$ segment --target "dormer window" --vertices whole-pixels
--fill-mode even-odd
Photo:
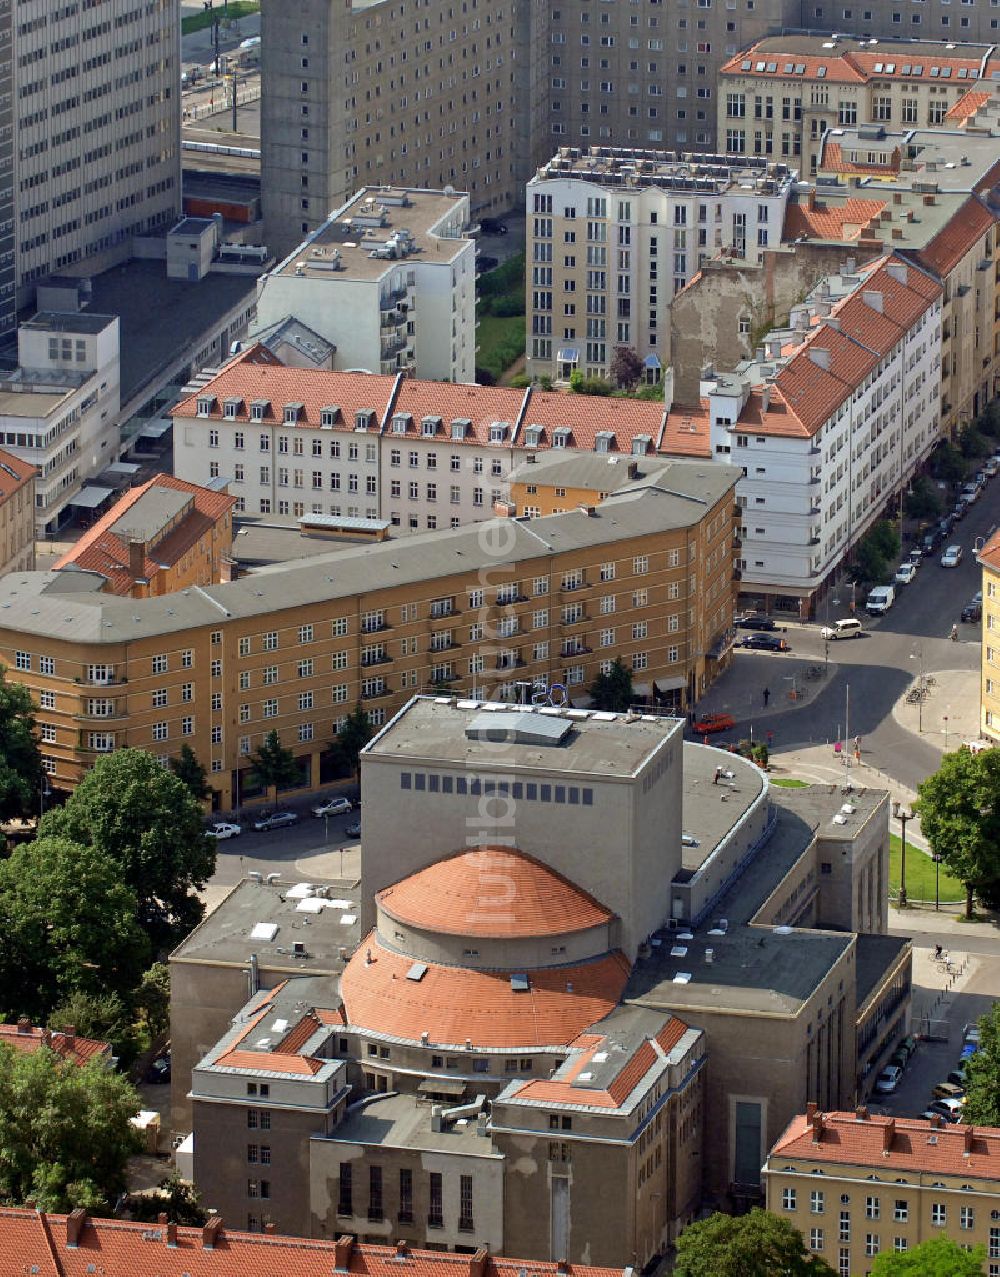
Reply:
[[[270,405],[268,400],[257,400],[251,401],[250,408],[250,416],[252,421],[258,422],[263,421]]]
[[[372,415],[371,410],[366,409],[362,409],[355,412],[355,429],[359,431],[367,431],[370,427]]]
[[[543,429],[540,425],[529,425],[526,430],[525,440],[528,447],[536,447],[540,446],[542,437]]]
[[[404,413],[396,413],[392,419],[392,432],[395,434],[405,434],[407,430],[410,420],[409,415]]]
[[[223,410],[223,414],[226,419],[234,419],[238,417],[239,411],[242,405],[242,400],[238,398],[228,398],[224,401]]]
[[[298,422],[301,416],[304,405],[301,403],[289,403],[284,406],[283,415],[283,422],[286,424],[294,424]]]
[[[500,444],[504,442],[507,430],[507,423],[495,422],[491,424],[489,431],[489,442],[495,444]]]
[[[442,418],[434,416],[425,416],[422,420],[421,425],[422,435],[426,437],[432,437],[436,435],[438,430],[442,423]]]
[[[320,421],[321,427],[330,428],[335,425],[340,413],[340,406],[332,405],[321,408],[320,415]]]
[[[458,441],[464,440],[467,436],[468,430],[472,423],[467,419],[453,419],[451,423],[451,440]]]
[[[197,416],[202,417],[208,417],[211,413],[215,403],[215,398],[212,396],[203,396],[198,398],[197,403]]]
[[[558,448],[565,448],[569,446],[571,436],[571,432],[568,428],[560,427],[553,432],[553,447]]]
[[[645,456],[651,441],[649,436],[642,435],[636,435],[632,441],[631,452],[632,456]]]
[[[598,431],[595,437],[595,452],[605,454],[610,453],[613,446],[615,437],[613,432],[607,431]]]

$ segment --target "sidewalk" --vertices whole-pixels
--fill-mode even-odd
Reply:
[[[963,741],[976,740],[980,735],[979,705],[980,701],[980,674],[978,670],[942,670],[926,676],[927,693],[922,701],[911,703],[903,697],[894,705],[893,718],[901,727],[925,740],[943,753],[955,750]],[[914,679],[914,688],[921,682],[919,673]]]

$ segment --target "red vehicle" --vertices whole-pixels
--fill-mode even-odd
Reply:
[[[693,724],[693,730],[697,733],[704,734],[728,731],[736,727],[735,719],[731,715],[724,713],[710,713],[697,718]]]

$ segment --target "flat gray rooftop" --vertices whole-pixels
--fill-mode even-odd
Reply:
[[[154,487],[146,492],[111,526],[110,531],[126,540],[150,541],[189,506],[193,505],[192,493],[159,487]]]
[[[664,471],[667,467],[663,462],[651,461],[626,456],[576,453],[551,450],[547,453],[533,454],[512,471],[510,477],[511,482],[540,483],[569,487],[586,487],[602,492],[613,492],[633,481],[641,474]]]
[[[845,787],[828,784],[812,784],[806,787],[782,789],[778,800],[783,808],[799,817],[813,828],[818,836],[827,841],[851,841],[857,837],[858,831],[888,800],[885,789]],[[854,808],[853,812],[845,813],[841,810],[846,806]],[[833,819],[843,815],[844,824]]]
[[[857,936],[856,967],[857,1004],[859,1011],[870,996],[875,992],[889,970],[906,950],[910,949],[912,942],[909,938],[868,933],[862,933]]]
[[[765,788],[766,781],[763,774],[756,766],[740,756],[692,742],[685,742],[683,749],[683,776],[682,787],[683,803],[682,828],[699,842],[697,847],[682,846],[682,867],[675,880],[682,882],[689,881],[741,817],[751,808]],[[723,777],[718,784],[714,783],[716,767],[722,765],[733,778]]]
[[[993,46],[987,45],[928,40],[912,40],[881,37],[874,41],[867,38],[840,36],[832,43],[830,35],[794,33],[768,36],[755,43],[751,51],[742,55],[743,59],[763,53],[796,53],[833,60],[846,54],[860,52],[873,55],[886,55],[888,59],[897,60],[907,59],[926,65],[935,61],[981,59],[988,54]]]
[[[360,545],[357,537],[339,537],[333,533],[315,536],[303,531],[297,519],[290,519],[283,525],[272,517],[259,521],[245,515],[240,515],[233,542],[233,558],[243,569],[248,569],[312,558],[319,554],[326,554],[340,546],[353,549]]]
[[[500,1159],[502,1155],[494,1150],[491,1135],[478,1136],[475,1116],[447,1124],[442,1131],[431,1131],[431,1101],[412,1094],[396,1094],[373,1100],[358,1108],[349,1109],[344,1119],[330,1136],[314,1136],[313,1139],[326,1139],[334,1142],[451,1153]],[[474,1095],[474,1083],[469,1084],[465,1097],[458,1103],[469,1102]]]
[[[45,311],[36,313],[32,318],[21,325],[24,329],[60,333],[70,333],[75,332],[91,334],[99,333],[115,320],[113,314],[99,314],[89,310],[85,312],[66,313]]]
[[[627,777],[635,774],[667,741],[683,733],[683,720],[604,714],[583,710],[542,711],[528,706],[489,706],[477,701],[419,696],[410,701],[364,749],[366,756],[439,762],[486,772],[560,772],[609,777]],[[557,741],[542,744],[540,735],[519,740],[506,730],[512,717],[528,722],[535,718],[561,727]],[[506,738],[492,748],[488,740],[467,738],[466,731],[475,724],[478,729],[488,714],[494,714]]]
[[[170,960],[244,965],[255,952],[262,968],[295,974],[340,973],[346,962],[339,954],[343,946],[349,955],[361,940],[360,893],[357,884],[315,880],[311,885],[325,888],[326,898],[305,895],[300,885],[286,880],[266,885],[245,878],[228,895],[173,952]],[[293,953],[296,941],[305,945],[303,957]]]

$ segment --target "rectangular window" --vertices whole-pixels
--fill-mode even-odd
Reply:
[[[413,1223],[413,1188],[412,1169],[402,1168],[399,1173],[399,1190],[398,1221],[404,1223]]]
[[[339,1185],[337,1215],[353,1216],[352,1177],[352,1165],[348,1162],[341,1162],[339,1169]]]
[[[429,1181],[428,1228],[443,1228],[443,1177],[441,1172],[429,1172]]]
[[[458,1230],[462,1232],[474,1232],[473,1207],[473,1177],[469,1175],[460,1175],[459,1212]]]

